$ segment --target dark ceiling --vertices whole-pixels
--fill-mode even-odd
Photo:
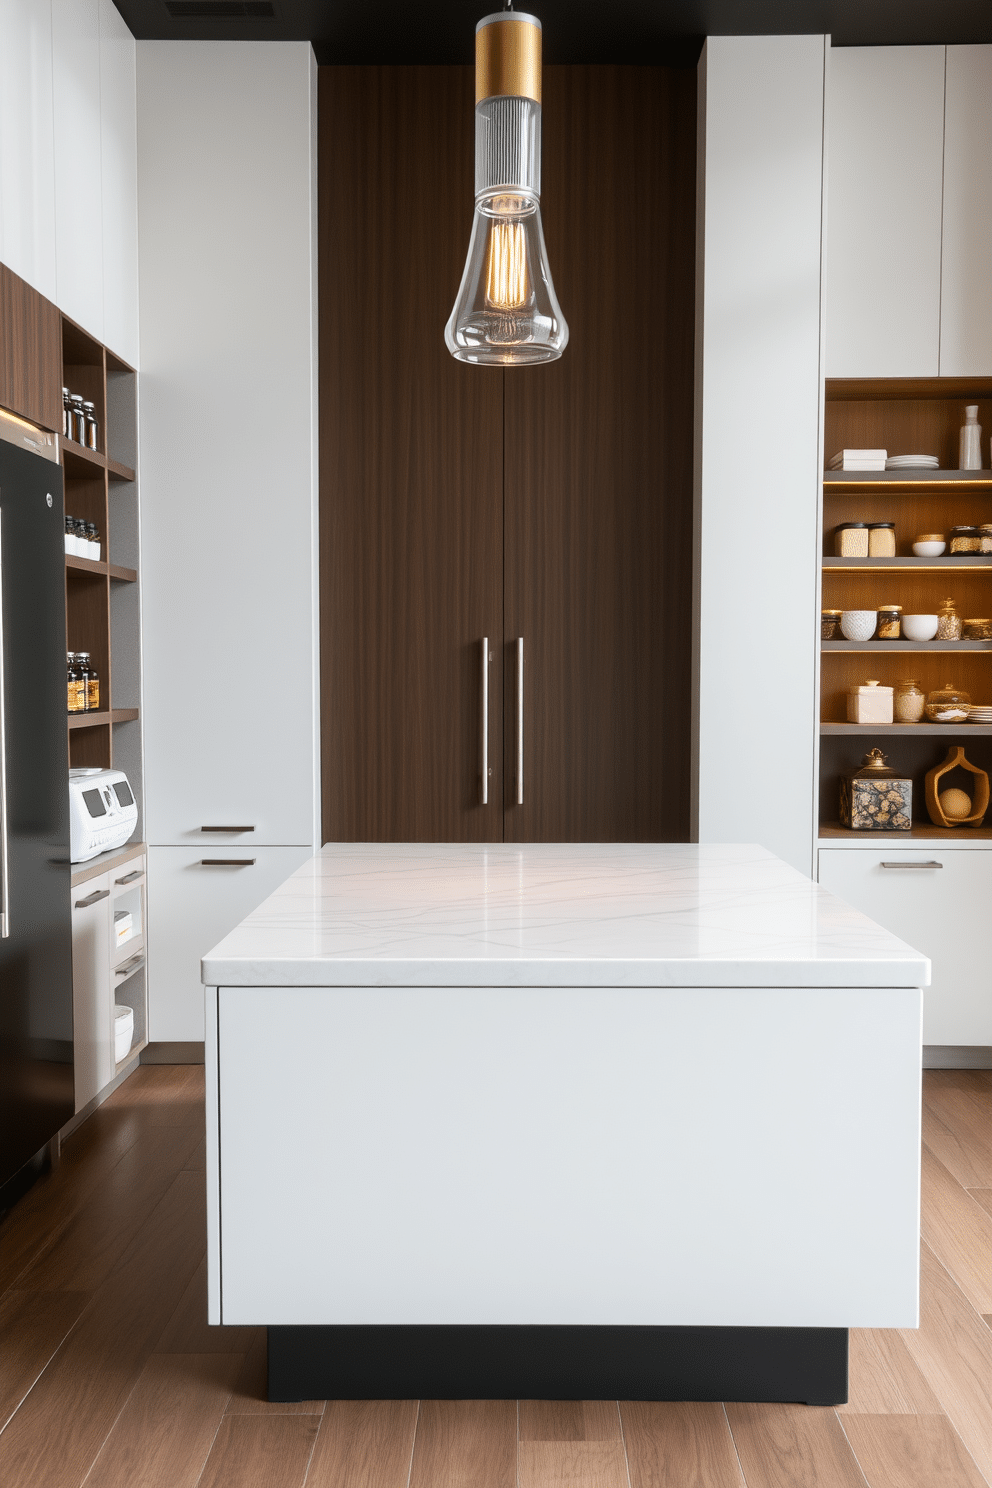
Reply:
[[[544,56],[547,63],[606,62],[643,63],[694,61],[705,35],[831,33],[834,46],[992,42],[992,0],[535,0],[534,9],[544,25]],[[486,0],[349,0],[138,0],[114,0],[133,34],[139,39],[237,39],[312,40],[319,63],[471,63],[475,23],[486,11]]]

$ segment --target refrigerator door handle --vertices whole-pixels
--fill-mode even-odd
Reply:
[[[8,830],[8,815],[6,765],[5,674],[4,669],[3,595],[2,508],[0,510],[0,938],[9,938],[10,932],[9,879]]]
[[[524,800],[524,641],[522,637],[517,639],[517,697],[516,718],[517,732],[516,747],[517,759],[516,782],[517,789],[516,800],[518,805],[522,805]]]
[[[481,681],[480,700],[481,704],[480,735],[480,802],[483,806],[488,804],[488,779],[489,775],[488,752],[489,702],[489,652],[488,637],[483,637],[481,644]]]

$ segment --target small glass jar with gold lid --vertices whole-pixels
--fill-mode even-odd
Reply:
[[[962,633],[962,620],[958,613],[953,599],[947,598],[941,604],[938,611],[938,625],[936,639],[944,641],[961,639]]]
[[[898,723],[909,724],[920,722],[924,717],[926,698],[917,679],[904,679],[895,684],[893,701],[894,721]]]

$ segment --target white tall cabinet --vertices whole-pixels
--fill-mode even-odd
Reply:
[[[992,369],[992,113],[992,45],[959,45],[947,47],[943,233],[941,273],[941,326],[940,371],[942,376],[988,375]]]
[[[138,48],[142,398],[141,407],[146,796],[149,892],[149,1036],[153,1044],[198,1044],[204,1037],[199,958],[314,850],[317,829],[316,588],[315,65],[310,45],[297,43],[141,42]]]

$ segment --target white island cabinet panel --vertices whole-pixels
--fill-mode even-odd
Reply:
[[[826,372],[829,377],[932,377],[938,375],[940,330],[941,224],[945,48],[941,46],[839,48],[831,51],[827,95],[827,239],[825,264]]]
[[[944,147],[944,181],[940,371],[941,376],[986,376],[992,373],[992,107],[992,45],[952,45],[947,47],[946,116]],[[988,434],[985,430],[983,464],[989,463]]]
[[[148,959],[149,1039],[154,1042],[198,1043],[204,1039],[204,1016],[200,958],[259,904],[311,855],[308,847],[257,847],[243,841],[207,839],[196,848],[148,846]],[[203,859],[233,859],[226,864],[204,864]]]
[[[651,1325],[844,1327],[916,1324],[919,991],[911,989],[448,987],[219,988],[221,1319],[227,1324]]]
[[[924,993],[923,1040],[924,1045],[992,1046],[992,971],[985,939],[978,928],[986,924],[992,904],[992,849],[963,851],[926,841],[915,848],[866,844],[861,850],[821,849],[819,853],[819,883],[898,936],[908,938],[932,960],[932,982]]]

